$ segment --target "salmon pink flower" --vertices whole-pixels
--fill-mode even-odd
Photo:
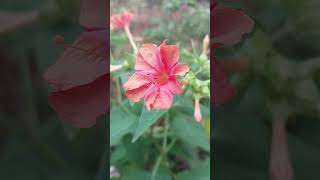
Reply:
[[[125,31],[131,45],[135,53],[137,52],[137,47],[134,41],[134,39],[129,27],[132,19],[132,14],[129,13],[129,12],[125,12],[121,14],[116,14],[111,16],[110,21],[110,25],[111,29],[121,29]]]
[[[150,112],[152,108],[157,109],[168,109],[172,104],[172,100],[174,96],[182,93],[183,91],[181,84],[177,78],[177,76],[182,76],[189,71],[189,67],[184,64],[178,63],[179,57],[179,48],[175,45],[166,45],[166,41],[162,41],[164,42],[159,46],[152,44],[143,44],[141,49],[138,52],[135,68],[136,71],[124,85],[127,97],[134,102],[138,102],[142,98],[144,98],[145,104]]]
[[[129,12],[125,12],[121,14],[116,14],[111,16],[110,22],[110,26],[115,29],[123,29],[128,26],[129,26],[132,19],[132,14],[129,13]]]

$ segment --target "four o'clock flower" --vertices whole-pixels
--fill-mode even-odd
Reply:
[[[153,44],[143,44],[141,48],[138,52],[135,68],[136,71],[124,85],[124,88],[126,92],[126,96],[132,101],[137,102],[142,98],[144,98],[145,104],[149,111],[153,109],[168,109],[172,104],[172,100],[175,95],[181,94],[183,90],[177,76],[182,76],[189,71],[189,67],[184,64],[178,63],[179,59],[179,48],[175,45],[167,45],[165,40],[160,46]]]
[[[116,14],[111,16],[110,21],[110,25],[111,29],[121,29],[125,31],[132,47],[135,53],[136,51],[137,53],[137,47],[134,41],[134,39],[130,30],[130,24],[133,16],[132,14],[128,12],[125,12],[121,14]]]
[[[116,14],[111,16],[110,21],[110,27],[113,29],[123,29],[128,26],[129,26],[132,19],[132,14],[128,12],[125,12],[121,14]]]

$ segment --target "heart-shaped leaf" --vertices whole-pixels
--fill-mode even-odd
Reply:
[[[117,143],[125,134],[129,133],[131,129],[138,121],[138,117],[129,112],[125,112],[119,108],[114,108],[111,110],[110,117],[110,145],[113,145]]]
[[[153,109],[150,113],[148,110],[146,107],[147,106],[144,106],[141,113],[139,120],[138,126],[135,132],[134,137],[133,136],[132,142],[135,142],[148,128],[152,125],[163,115],[168,111],[160,110]]]
[[[194,147],[200,147],[206,151],[210,151],[209,137],[207,136],[205,131],[203,127],[200,124],[193,120],[193,117],[189,117],[181,113],[179,114],[178,114],[174,117],[174,121],[172,123],[172,127],[175,134],[185,142]]]

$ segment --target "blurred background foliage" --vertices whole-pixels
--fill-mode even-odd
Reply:
[[[52,38],[56,35],[64,35],[66,43],[72,43],[82,30],[78,23],[79,1],[75,0],[66,1],[58,0],[47,0],[43,1],[37,0],[1,0],[0,11],[4,10],[18,12],[35,10],[39,15],[35,22],[22,28],[13,29],[8,32],[0,32],[0,81],[1,85],[0,92],[0,178],[13,180],[24,179],[40,180],[49,179],[105,179],[106,173],[105,164],[106,154],[105,150],[107,141],[106,118],[102,116],[97,125],[89,129],[76,129],[64,123],[48,105],[47,99],[49,87],[41,77],[49,65],[53,64],[62,53],[64,49],[52,43]],[[6,20],[15,20],[20,16],[13,16]]]
[[[153,0],[125,1],[118,1],[112,0],[110,3],[110,13],[113,14],[120,13],[124,11],[129,11],[134,14],[133,21],[131,26],[132,32],[135,36],[135,40],[141,44],[144,42],[150,42],[154,43],[161,42],[165,39],[167,39],[169,44],[172,43],[177,43],[182,46],[191,47],[190,40],[194,40],[198,48],[202,49],[202,40],[209,31],[210,22],[209,17],[210,11],[207,7],[208,2],[205,0],[180,0],[166,1],[168,0],[160,1]],[[119,46],[121,43],[129,45],[124,33],[111,31],[111,41]],[[112,53],[117,54],[117,49],[122,50],[121,48],[113,48],[115,52]],[[127,7],[122,5],[127,4]]]
[[[233,47],[214,50],[220,61],[235,60],[249,60],[250,68],[244,72],[233,74],[230,79],[237,89],[237,95],[229,104],[222,106],[217,106],[213,109],[214,119],[213,139],[214,153],[214,170],[212,175],[216,180],[250,179],[269,180],[268,170],[271,127],[270,123],[274,114],[273,108],[287,115],[289,152],[295,173],[295,179],[300,180],[306,179],[313,180],[319,179],[318,168],[320,157],[320,148],[319,93],[320,31],[320,25],[317,19],[319,15],[320,2],[316,0],[292,0],[270,1],[266,0],[252,1],[247,0],[237,1],[222,0],[218,2],[226,6],[241,9],[255,20],[255,29],[239,44]]]

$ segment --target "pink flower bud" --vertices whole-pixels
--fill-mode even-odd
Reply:
[[[196,121],[199,122],[201,121],[202,117],[200,106],[200,104],[199,99],[196,99],[195,101],[194,116]]]
[[[276,120],[273,125],[272,135],[271,154],[269,168],[269,175],[270,173],[271,180],[293,180],[294,178],[293,168],[292,168],[288,150],[286,134],[285,129],[285,121],[283,120]]]
[[[209,48],[209,44],[210,42],[208,34],[204,37],[203,41],[203,45],[202,54],[208,54],[210,50]]]
[[[122,65],[110,65],[110,72],[113,72],[118,70],[122,68]]]

